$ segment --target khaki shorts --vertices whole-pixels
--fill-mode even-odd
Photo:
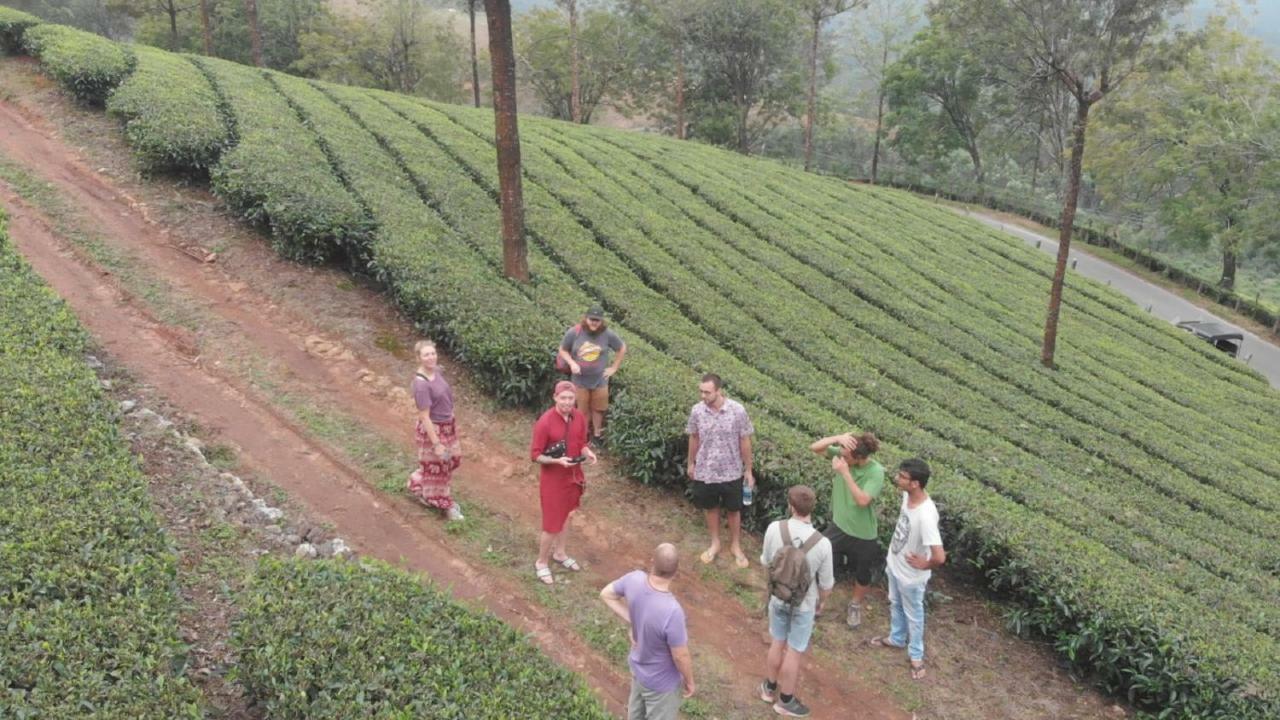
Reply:
[[[578,410],[582,412],[594,411],[603,412],[607,410],[609,405],[609,389],[607,383],[596,388],[591,389],[575,386]]]

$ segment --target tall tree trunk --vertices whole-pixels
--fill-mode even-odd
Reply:
[[[879,154],[881,143],[883,120],[883,112],[885,99],[884,80],[883,74],[887,65],[888,43],[886,42],[882,47],[882,63],[880,67],[881,76],[878,81],[877,94],[877,111],[871,171],[871,181],[873,185],[877,183],[878,175]]]
[[[1222,289],[1230,291],[1234,289],[1235,284],[1238,258],[1234,241],[1229,241],[1223,248],[1223,259],[1222,274],[1218,284]],[[1228,216],[1226,224],[1226,232],[1230,232],[1234,221]]]
[[[252,61],[255,66],[259,67],[263,67],[262,52],[262,45],[256,0],[244,0],[244,5],[249,28]]]
[[[1225,290],[1234,290],[1237,266],[1237,255],[1233,249],[1225,249],[1223,255],[1223,265],[1222,276],[1219,282],[1220,287]]]
[[[822,18],[821,14],[815,12],[812,18],[813,23],[809,59],[809,83],[808,87],[804,134],[804,171],[810,171],[812,166],[813,138],[816,110],[816,91],[817,59]]]
[[[1078,97],[1072,151],[1070,159],[1068,181],[1060,222],[1059,246],[1046,319],[1041,359],[1044,367],[1053,368],[1060,308],[1074,221],[1079,193],[1088,116],[1093,100]]]
[[[571,54],[571,118],[573,122],[578,124],[583,123],[581,101],[580,54],[578,31],[577,0],[568,0],[568,6],[570,30]]]
[[[1033,195],[1036,192],[1041,160],[1045,114],[1041,111],[1038,123],[1030,188]]]
[[[167,12],[170,23],[170,38],[169,49],[176,52],[178,49],[178,33],[176,21],[178,10],[176,3],[177,0],[170,0],[165,7]]]
[[[738,151],[744,155],[750,155],[750,150],[748,132],[748,127],[750,108],[750,103],[744,100],[739,108],[739,114],[737,132],[737,139]]]
[[[504,273],[508,278],[528,283],[529,277],[524,227],[520,148],[517,117],[515,63],[511,27],[511,12],[509,0],[485,0],[491,60],[493,105],[495,114],[495,135],[501,206]]]
[[[677,139],[686,139],[685,109],[685,98],[686,70],[684,60],[684,47],[681,43],[676,50],[675,110],[676,114],[675,135]]]
[[[470,43],[473,95],[474,107],[478,108],[481,106],[478,67],[476,31],[476,5],[479,0],[469,0],[468,5],[470,28]]]
[[[984,173],[979,151],[975,141],[970,140],[967,148],[974,170],[974,177],[975,181],[979,186],[979,191],[981,194],[984,178]]]
[[[211,26],[209,8],[209,0],[200,0],[200,15],[203,43],[204,54],[207,56],[213,56],[213,43]]]

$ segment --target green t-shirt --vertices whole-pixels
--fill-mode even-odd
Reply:
[[[848,535],[862,539],[875,540],[877,536],[877,520],[874,508],[874,502],[866,507],[861,507],[857,504],[842,475],[837,473],[834,476],[832,496],[833,523]],[[866,464],[860,467],[850,466],[850,470],[855,482],[861,490],[876,500],[884,488],[884,467],[874,459]]]

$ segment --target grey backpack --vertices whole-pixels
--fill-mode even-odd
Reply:
[[[807,559],[807,552],[815,546],[824,536],[815,530],[807,540],[799,547],[794,546],[791,539],[787,519],[778,520],[783,547],[773,558],[768,565],[768,586],[769,594],[792,607],[798,606],[803,602],[814,579],[814,574]]]

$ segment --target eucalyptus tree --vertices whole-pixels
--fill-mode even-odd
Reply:
[[[803,4],[810,26],[810,38],[808,58],[808,82],[806,108],[804,119],[804,169],[808,171],[812,168],[813,145],[813,134],[817,111],[817,83],[821,28],[827,21],[856,7],[864,6],[867,0],[804,0]]]
[[[984,62],[943,24],[930,23],[914,37],[901,56],[885,73],[884,89],[891,111],[889,121],[894,130],[893,144],[905,157],[941,159],[953,150],[963,150],[969,158],[975,182],[981,185],[984,179],[982,144],[988,127],[995,122],[992,94]]]
[[[785,118],[797,115],[805,78],[803,40],[804,17],[799,7],[789,0],[698,0],[698,11],[690,20],[690,61],[700,79],[694,96],[697,134],[709,141],[733,147],[742,153],[749,154],[762,134]]]
[[[1155,216],[1170,239],[1181,244],[1216,249],[1221,260],[1220,287],[1233,290],[1241,252],[1266,243],[1276,243],[1280,233],[1280,91],[1280,66],[1261,44],[1228,27],[1224,19],[1213,19],[1202,32],[1184,36],[1162,48],[1159,61],[1118,94],[1114,101],[1102,109],[1089,137],[1099,151],[1089,156],[1088,167],[1104,196],[1117,205],[1155,207]]]
[[[994,71],[1019,79],[1044,79],[1062,83],[1075,104],[1070,157],[1060,222],[1058,255],[1050,291],[1041,352],[1041,364],[1053,368],[1063,287],[1079,194],[1088,123],[1091,110],[1118,87],[1138,68],[1148,47],[1169,16],[1183,9],[1190,0],[951,0],[938,6],[939,13],[948,18],[955,32],[967,33],[981,43]]]
[[[897,60],[920,19],[920,15],[914,3],[903,0],[870,0],[856,12],[848,34],[848,46],[853,59],[870,78],[875,98],[875,127],[870,172],[871,184],[877,183],[884,128],[886,93],[886,74],[891,63]]]

